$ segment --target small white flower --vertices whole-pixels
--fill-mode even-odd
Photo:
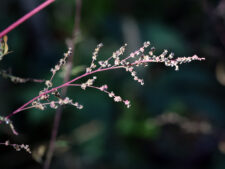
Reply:
[[[109,95],[109,97],[114,97],[115,96],[114,92],[110,92]]]
[[[91,68],[86,68],[86,73],[89,73],[93,70]]]
[[[119,65],[120,64],[120,60],[118,59],[116,59],[114,63],[115,65]]]
[[[64,105],[65,104],[71,103],[72,99],[71,101],[67,96],[63,101]]]
[[[87,86],[85,83],[82,83],[81,86],[82,89],[85,90]]]
[[[47,80],[45,83],[45,84],[48,88],[52,87],[53,84],[52,83],[50,80]]]
[[[135,54],[133,53],[131,53],[130,56],[132,58],[134,58]]]
[[[129,100],[125,100],[124,103],[127,107],[128,109],[130,106],[130,101]]]
[[[114,99],[115,102],[121,102],[122,100],[123,99],[119,96],[115,96]]]

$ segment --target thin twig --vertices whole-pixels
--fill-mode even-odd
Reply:
[[[66,87],[70,84],[76,81],[93,74],[100,72],[111,70],[120,69],[125,67],[121,66],[117,66],[119,67],[115,67],[111,68],[112,67],[101,69],[95,70],[89,73],[86,73],[79,76],[61,85],[46,91],[39,95],[35,97],[17,109],[7,116],[5,117],[8,119],[12,117],[14,115],[26,109],[23,108],[25,108],[33,102],[42,96],[43,96],[57,90],[58,89],[60,89]],[[1,125],[1,120],[0,123]],[[137,64],[136,62],[135,64]]]
[[[73,64],[73,56],[75,51],[77,34],[78,34],[80,25],[81,9],[82,1],[80,0],[76,0],[76,9],[74,25],[73,33],[72,38],[69,43],[68,45],[71,49],[72,47],[72,53],[68,59],[68,61],[66,67],[65,75],[64,79],[64,83],[68,82],[70,78]],[[59,125],[61,120],[62,112],[63,111],[62,107],[59,107],[56,112],[54,120],[53,128],[52,129],[51,138],[49,143],[49,147],[44,165],[44,169],[49,169],[54,151],[55,147],[55,143],[58,131]],[[62,97],[64,98],[66,95],[67,91],[67,87],[64,87],[62,91]]]
[[[0,38],[1,38],[5,35],[7,34],[21,24],[27,20],[34,15],[38,13],[38,12],[46,7],[55,1],[56,0],[47,0],[41,4],[37,7],[22,17],[8,27],[4,30],[1,32],[0,33]]]

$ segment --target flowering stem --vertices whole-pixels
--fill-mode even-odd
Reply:
[[[59,86],[46,91],[37,96],[26,103],[19,108],[17,109],[7,116],[6,115],[6,119],[8,119],[12,116],[18,113],[19,112],[23,111],[26,107],[34,101],[41,97],[42,96],[57,90],[58,89],[69,86],[69,85],[78,80],[82,78],[90,75],[96,73],[105,71],[118,69],[122,68],[126,68],[122,65],[120,66],[114,66],[105,68],[101,68],[94,70],[93,71],[84,73],[84,74],[77,77]],[[185,58],[185,57],[174,59],[176,60],[170,60],[176,64],[171,66],[178,66],[177,64],[181,64],[186,62],[190,62],[192,60],[197,60],[202,61],[200,60],[205,60],[205,58],[199,58],[198,56],[194,55],[195,56]],[[133,63],[129,64],[129,66],[133,66],[143,64],[145,63],[162,62],[163,64],[164,60],[150,59],[146,60],[142,60],[134,61]],[[0,122],[1,124],[1,120]]]
[[[8,119],[12,116],[24,110],[25,110],[26,107],[33,102],[42,96],[57,90],[58,89],[65,87],[78,80],[85,77],[90,75],[96,73],[104,71],[117,69],[122,68],[124,67],[121,66],[117,66],[119,67],[113,67],[113,68],[111,67],[102,69],[98,69],[94,71],[87,73],[86,73],[75,78],[61,85],[46,91],[39,95],[35,97],[17,109],[7,116],[5,117]]]
[[[18,26],[22,23],[24,22],[37,13],[41,10],[43,9],[55,1],[56,0],[47,0],[40,5],[25,15],[12,24],[4,30],[1,32],[0,33],[0,38],[1,38],[5,35],[7,34]]]

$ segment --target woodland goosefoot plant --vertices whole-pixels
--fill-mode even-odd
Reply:
[[[126,56],[121,58],[125,51],[126,44],[113,53],[110,57],[104,60],[99,60],[99,62],[97,58],[100,48],[104,45],[99,44],[93,53],[92,57],[92,61],[90,65],[83,74],[65,83],[55,87],[53,87],[53,80],[55,75],[65,64],[67,59],[71,54],[71,48],[69,48],[68,52],[64,54],[64,56],[55,67],[51,69],[51,75],[50,79],[45,81],[45,88],[35,97],[17,109],[7,116],[0,118],[0,122],[4,122],[9,125],[12,130],[14,134],[18,134],[15,129],[10,118],[14,115],[25,110],[33,108],[44,110],[48,107],[55,109],[62,105],[70,105],[74,106],[79,109],[83,109],[83,106],[68,97],[62,98],[61,94],[59,89],[70,86],[73,87],[79,87],[83,90],[86,90],[86,88],[94,88],[105,93],[116,102],[122,102],[128,108],[131,106],[130,101],[122,98],[121,96],[117,95],[112,91],[110,91],[108,85],[104,84],[100,86],[95,86],[94,83],[97,79],[96,73],[112,70],[123,69],[131,75],[133,79],[142,85],[144,85],[144,80],[137,76],[136,67],[143,66],[148,66],[149,63],[163,63],[167,66],[176,68],[174,69],[179,71],[179,65],[184,63],[188,63],[195,60],[200,61],[204,60],[204,58],[200,58],[196,55],[189,57],[182,57],[174,58],[174,53],[169,53],[169,55],[167,50],[165,50],[159,55],[154,55],[155,48],[151,47],[149,51],[145,52],[148,47],[150,46],[150,42],[145,42],[142,47]],[[93,76],[87,80],[83,82],[79,81],[88,76]]]
[[[104,45],[99,44],[93,53],[92,57],[92,61],[89,67],[87,67],[84,73],[58,86],[54,86],[53,80],[56,73],[65,65],[67,58],[71,56],[72,52],[72,48],[67,49],[69,50],[64,55],[64,56],[55,67],[51,69],[51,76],[49,80],[45,80],[45,86],[43,90],[39,92],[39,94],[29,101],[21,106],[5,117],[0,116],[0,124],[3,123],[8,124],[12,131],[14,135],[18,135],[18,134],[10,118],[14,115],[25,110],[33,108],[44,110],[48,107],[56,110],[59,106],[66,105],[70,105],[74,106],[78,109],[82,109],[84,107],[77,102],[74,102],[70,97],[64,97],[60,90],[60,89],[68,87],[79,87],[83,90],[86,90],[88,88],[92,88],[96,89],[105,93],[116,102],[120,102],[124,104],[127,108],[130,108],[131,104],[129,100],[124,99],[110,90],[107,84],[103,84],[100,86],[95,86],[94,83],[97,79],[97,73],[112,70],[123,69],[129,73],[133,79],[142,85],[144,85],[144,80],[137,76],[136,67],[143,66],[148,66],[149,63],[163,63],[167,66],[176,68],[174,69],[179,71],[179,65],[184,63],[188,63],[195,60],[199,61],[204,60],[204,58],[200,58],[196,55],[189,57],[182,57],[174,58],[174,53],[169,53],[166,49],[159,55],[154,55],[155,48],[151,47],[146,53],[146,49],[150,47],[150,42],[145,42],[142,47],[124,57],[121,56],[125,53],[126,44],[116,51],[111,56],[104,60],[99,60],[97,59],[100,48]],[[53,0],[47,0],[34,9],[1,32],[0,33],[0,62],[8,52],[7,38],[6,34],[7,34],[21,24],[27,20],[32,16],[49,5],[55,1]],[[20,78],[10,75],[4,71],[0,71],[0,75],[11,80],[11,81],[19,83],[23,83],[28,81],[39,82],[43,82],[43,80],[33,79],[26,79]],[[6,142],[0,143],[0,145],[10,146],[18,151],[22,149],[30,153],[31,152],[28,145],[20,144],[22,145],[14,144],[10,143],[9,141],[4,141]],[[87,80],[82,82],[80,81],[87,77],[91,77]]]

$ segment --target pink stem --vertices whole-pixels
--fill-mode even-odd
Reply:
[[[32,102],[36,100],[42,96],[52,92],[53,91],[54,91],[61,88],[68,86],[72,83],[82,78],[90,75],[95,73],[104,71],[117,69],[124,68],[124,66],[118,66],[116,67],[111,67],[98,69],[88,73],[86,73],[75,78],[57,87],[51,89],[44,92],[38,96],[37,96],[26,103],[14,111],[5,118],[9,119],[12,116],[18,113],[19,112],[23,111],[25,107],[32,103]],[[136,61],[130,64],[129,66],[138,65],[136,64],[145,63],[162,62],[164,61],[157,61],[153,59],[152,60],[142,61]],[[195,60],[205,60],[205,58],[198,58]],[[1,120],[0,123],[1,125]]]
[[[117,69],[121,68],[125,68],[122,66],[118,66],[116,67],[111,67],[98,69],[88,73],[86,73],[75,78],[59,86],[46,91],[39,95],[35,97],[17,109],[10,114],[5,118],[9,119],[12,116],[26,109],[24,108],[33,102],[42,96],[52,92],[58,89],[65,87],[78,80],[82,78],[95,73],[104,71]],[[140,63],[137,61],[133,63],[130,65],[134,65]],[[146,61],[146,64],[148,62],[154,62],[154,60],[149,60],[151,61]],[[144,63],[145,63],[145,62],[141,62]],[[1,120],[0,123],[1,125]]]
[[[78,77],[71,80],[59,86],[46,91],[39,95],[35,97],[17,109],[10,114],[5,118],[9,119],[12,116],[26,109],[23,109],[34,101],[41,97],[42,96],[52,92],[58,89],[65,87],[74,82],[82,78],[95,73],[104,71],[116,69],[122,68],[124,67],[120,66],[118,67],[113,67],[113,68],[111,67],[102,69],[98,69],[94,71],[88,73],[82,74],[84,75],[78,76]]]
[[[40,5],[25,15],[12,24],[4,30],[1,32],[0,33],[0,38],[1,38],[5,35],[7,34],[18,26],[22,23],[24,22],[37,13],[41,10],[43,9],[55,1],[56,0],[47,0]]]

